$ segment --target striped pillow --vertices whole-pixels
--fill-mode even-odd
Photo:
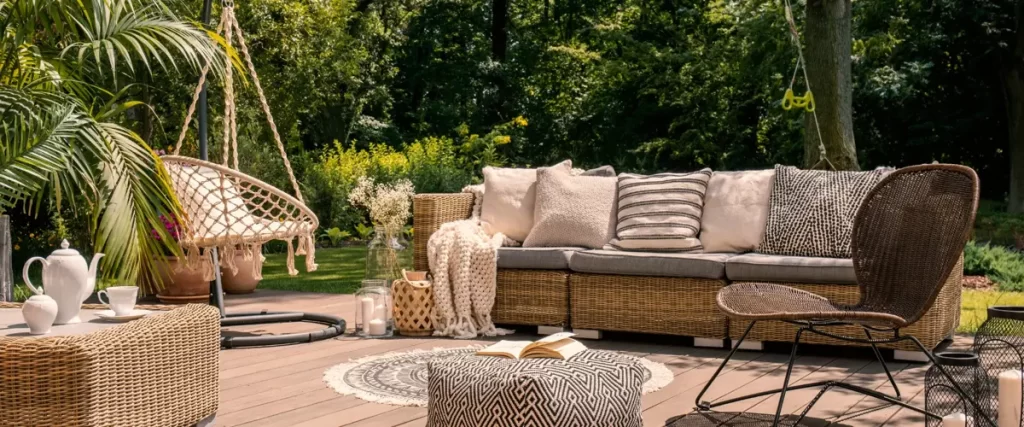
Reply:
[[[703,248],[698,238],[705,194],[712,172],[710,168],[695,172],[687,173],[666,173],[647,176],[620,173],[618,180],[618,194],[616,238],[609,242],[605,249],[634,251],[681,252],[701,252]]]

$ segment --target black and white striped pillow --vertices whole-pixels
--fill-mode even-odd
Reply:
[[[707,184],[712,174],[711,168],[691,173],[665,173],[647,176],[620,173],[618,181],[616,238],[609,242],[605,249],[634,251],[681,252],[701,252],[703,248],[698,237]]]

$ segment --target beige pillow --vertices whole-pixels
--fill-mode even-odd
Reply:
[[[775,170],[763,170],[727,172],[714,172],[709,182],[705,198],[701,227],[700,239],[706,252],[728,252],[737,253],[755,251],[764,235]]]
[[[511,239],[522,242],[528,235],[533,226],[536,193],[535,189],[537,177],[537,169],[502,168],[486,167],[483,169],[484,181],[484,196],[480,214],[480,218],[485,230],[491,234],[499,232]],[[567,173],[571,170],[571,161],[567,160],[551,167],[563,170]]]
[[[542,168],[537,172],[538,178],[536,188],[536,204],[533,227],[523,244],[524,247],[551,247],[574,246],[599,249],[615,236],[615,224],[617,177],[573,176],[567,171],[557,168]]]

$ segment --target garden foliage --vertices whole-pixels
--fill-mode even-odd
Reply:
[[[964,275],[981,275],[986,276],[998,285],[1000,291],[1024,292],[1024,253],[1001,246],[988,244],[981,244],[971,241],[966,246],[964,256]]]

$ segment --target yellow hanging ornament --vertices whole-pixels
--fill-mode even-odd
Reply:
[[[810,90],[806,91],[804,95],[799,97],[795,96],[794,92],[792,88],[788,88],[782,101],[782,106],[784,110],[790,110],[794,108],[800,108],[804,109],[808,112],[815,112],[815,103],[813,94]]]

